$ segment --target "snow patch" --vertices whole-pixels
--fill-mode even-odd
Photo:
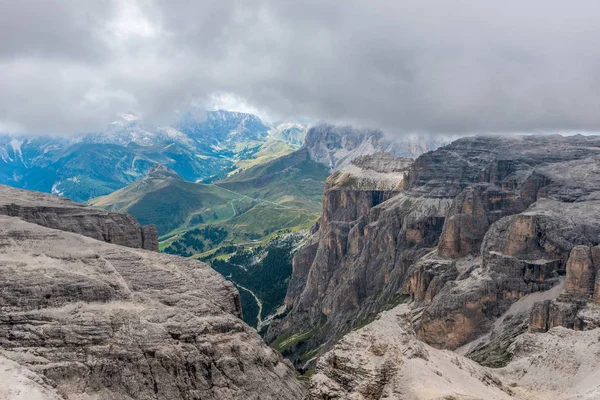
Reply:
[[[10,141],[9,145],[10,144],[13,150],[15,155],[19,154],[19,155],[22,160],[22,152],[21,147],[24,142],[24,140],[21,140],[14,138]]]
[[[60,192],[59,187],[62,183],[60,180],[53,185],[51,189],[51,193],[59,196],[63,196],[64,194],[65,193],[61,191]]]

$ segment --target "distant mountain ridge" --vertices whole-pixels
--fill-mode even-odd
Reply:
[[[277,156],[290,152],[301,145],[306,127],[300,124],[271,125],[251,114],[221,110],[213,111],[196,110],[186,113],[174,126],[153,126],[134,114],[124,114],[104,131],[79,135],[70,138],[45,136],[33,137],[0,134],[0,183],[27,189],[59,194],[76,201],[86,201],[91,198],[110,193],[144,177],[153,163],[159,163],[170,167],[187,181],[210,181],[224,177],[230,172],[240,168],[236,163],[254,159],[254,155],[260,152],[260,157],[268,159],[271,151],[275,151]],[[272,142],[281,143],[273,147]]]
[[[381,152],[389,153],[394,156],[415,158],[423,153],[434,150],[448,142],[442,139],[435,139],[412,135],[397,137],[389,137],[379,130],[354,128],[350,126],[339,126],[327,124],[322,124],[310,128],[307,132],[304,146],[308,151],[312,160],[327,166],[333,171],[349,165],[355,158]]]

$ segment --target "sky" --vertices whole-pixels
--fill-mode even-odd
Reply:
[[[456,134],[525,132],[600,131],[600,3],[596,0],[419,0],[218,0],[121,0],[0,0],[0,132],[65,134],[101,130],[123,112],[134,112],[157,121],[168,121],[191,106],[228,108],[252,112],[270,119],[304,118],[379,128],[391,133]]]

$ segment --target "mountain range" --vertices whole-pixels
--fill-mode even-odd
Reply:
[[[154,163],[159,163],[174,169],[180,176],[189,181],[210,181],[227,176],[229,172],[249,167],[254,159],[267,160],[290,152],[299,147],[307,127],[296,123],[272,125],[251,114],[226,111],[205,111],[186,112],[174,126],[154,126],[135,114],[124,114],[104,131],[66,137],[0,135],[0,183],[22,188],[58,194],[76,201],[86,201],[92,198],[110,193],[144,177]]]

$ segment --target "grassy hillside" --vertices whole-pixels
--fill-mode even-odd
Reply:
[[[118,212],[128,213],[136,217],[141,224],[155,224],[160,235],[164,235],[178,228],[186,227],[190,224],[204,222],[213,223],[228,219],[234,216],[234,208],[252,203],[243,197],[214,185],[188,182],[178,178],[157,178],[147,177],[109,195],[94,199],[89,204]]]
[[[216,182],[215,184],[236,193],[243,194],[252,198],[268,201],[276,204],[308,210],[320,213],[321,199],[323,193],[324,183],[330,173],[326,167],[309,159],[308,153],[304,148],[290,154],[230,176],[225,180]]]
[[[270,161],[291,153],[298,149],[294,146],[279,140],[270,140],[259,146],[256,152],[252,153],[249,158],[239,160],[235,164],[235,169],[231,171],[228,175],[229,176],[236,174],[255,166],[266,163]]]

